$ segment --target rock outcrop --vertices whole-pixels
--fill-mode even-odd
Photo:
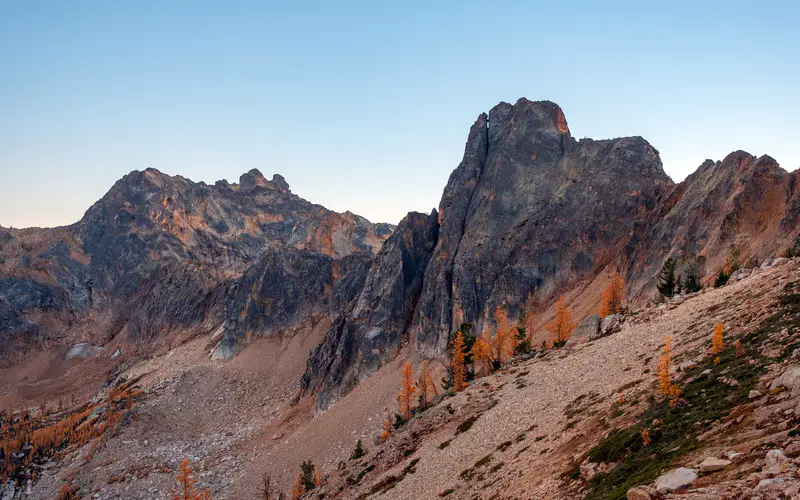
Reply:
[[[324,408],[373,372],[386,360],[394,356],[407,339],[406,335],[421,291],[423,276],[438,235],[438,215],[435,209],[430,216],[418,213],[408,213],[378,254],[359,294],[352,304],[332,324],[322,344],[312,352],[300,386],[306,391],[317,390],[317,407]]]
[[[522,98],[514,105],[502,103],[477,119],[470,132],[462,162],[452,174],[440,202],[440,236],[425,277],[420,303],[412,326],[420,351],[431,357],[445,352],[451,334],[461,323],[472,322],[479,331],[489,326],[496,305],[511,305],[510,318],[530,294],[545,299],[579,281],[591,278],[612,261],[632,230],[637,216],[645,216],[672,187],[672,182],[664,172],[657,151],[640,136],[602,141],[572,139],[562,109],[550,102],[534,102]]]

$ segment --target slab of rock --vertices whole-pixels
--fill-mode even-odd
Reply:
[[[567,345],[573,345],[588,341],[594,340],[600,337],[600,329],[602,321],[599,315],[595,314],[592,314],[587,317],[574,329],[573,333],[567,343]]]
[[[660,476],[655,482],[656,491],[660,494],[665,494],[681,490],[691,485],[698,477],[697,472],[693,469],[680,467]]]
[[[622,315],[618,314],[612,314],[603,318],[602,322],[600,326],[600,336],[606,336],[618,332],[621,328]]]
[[[756,399],[762,396],[762,394],[760,391],[756,390],[751,390],[748,395],[748,398],[752,400],[752,399]]]
[[[770,472],[779,473],[784,470],[790,461],[788,457],[784,454],[782,450],[774,449],[767,452],[765,459],[766,461],[766,465],[765,469]]]
[[[653,498],[646,487],[641,486],[637,486],[628,490],[627,495],[627,500],[650,500]]]
[[[695,361],[691,360],[690,361],[686,361],[681,363],[678,365],[678,369],[683,372],[684,371],[689,370],[694,368],[698,365]]]
[[[713,457],[708,457],[703,460],[699,466],[701,472],[706,473],[714,472],[722,469],[732,463],[730,460],[720,459]]]
[[[783,387],[790,390],[794,393],[796,389],[800,389],[800,366],[794,365],[785,369],[783,373],[770,384],[770,390],[774,390],[780,387]]]
[[[785,454],[790,457],[796,457],[800,456],[800,442],[792,442],[787,446],[785,450]]]

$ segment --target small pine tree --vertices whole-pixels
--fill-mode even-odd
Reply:
[[[686,263],[682,280],[682,286],[686,293],[694,293],[699,291],[702,289],[702,285],[700,281],[700,276],[698,267],[695,259],[692,256]]]
[[[571,315],[565,306],[563,296],[559,298],[556,307],[556,312],[554,318],[545,328],[554,335],[554,346],[560,346],[564,345],[571,335],[576,325],[571,319]]]
[[[410,363],[406,361],[402,369],[401,388],[400,392],[397,398],[400,408],[400,412],[404,420],[410,420],[412,413],[412,399],[416,389],[413,379],[413,375]]]
[[[603,291],[599,313],[601,317],[604,317],[622,312],[623,302],[625,298],[624,291],[624,282],[619,273],[615,273],[605,290]]]
[[[669,402],[670,406],[677,406],[682,391],[673,383],[670,372],[671,360],[671,349],[670,345],[671,337],[667,336],[663,354],[658,367],[657,373],[659,384],[659,390],[662,394]]]
[[[717,288],[724,286],[728,281],[730,276],[726,273],[725,273],[724,269],[720,269],[720,270],[714,282],[714,287]]]
[[[300,475],[303,487],[305,491],[309,491],[315,488],[315,467],[312,461],[310,460],[302,462],[300,469]]]
[[[714,331],[712,335],[712,354],[716,356],[714,360],[714,364],[717,365],[720,363],[720,359],[719,355],[725,348],[723,336],[724,334],[724,327],[721,322],[717,322],[715,326]]]
[[[459,330],[456,334],[452,347],[451,370],[453,381],[453,387],[455,392],[459,392],[464,389],[466,385],[465,362],[465,347],[462,332]]]
[[[315,474],[314,483],[315,488],[317,488],[321,486],[323,482],[321,470],[317,470]]]
[[[351,459],[355,460],[359,459],[364,456],[365,452],[362,443],[363,442],[359,439],[358,439],[354,450],[351,455]]]
[[[662,296],[669,298],[675,294],[676,282],[676,277],[675,273],[676,265],[676,261],[670,257],[664,263],[659,273],[658,278],[657,289]]]

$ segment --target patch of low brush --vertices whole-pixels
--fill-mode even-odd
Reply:
[[[585,499],[625,499],[627,490],[634,486],[652,483],[661,473],[679,463],[679,459],[702,446],[697,437],[706,430],[711,423],[718,421],[738,406],[748,401],[748,394],[756,385],[766,366],[782,359],[796,348],[791,342],[777,358],[765,359],[759,352],[771,335],[784,329],[800,326],[800,283],[794,282],[787,285],[780,301],[780,310],[765,320],[759,330],[740,336],[740,341],[746,352],[745,356],[736,359],[732,338],[726,339],[728,347],[721,355],[719,365],[715,366],[710,358],[688,371],[688,382],[683,388],[683,402],[675,409],[665,402],[651,401],[649,407],[631,427],[615,431],[589,452],[589,459],[593,462],[617,463],[610,471],[595,475],[590,482],[590,490]],[[642,431],[646,428],[653,442],[644,447]],[[720,381],[721,377],[738,381],[735,386]],[[709,368],[713,372],[706,377],[699,374]]]
[[[402,471],[399,476],[389,475],[384,478],[373,486],[367,495],[364,495],[360,498],[365,498],[370,495],[387,492],[393,488],[403,480],[407,475],[416,473],[416,466],[419,461],[419,457],[410,461]]]

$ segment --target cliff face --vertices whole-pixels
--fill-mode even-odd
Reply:
[[[50,341],[82,340],[103,344],[117,337],[149,352],[170,344],[173,334],[205,332],[224,326],[224,335],[217,354],[225,357],[237,351],[251,336],[294,324],[310,314],[322,312],[333,315],[355,295],[355,284],[364,278],[371,259],[394,228],[385,224],[375,224],[350,213],[338,214],[295,196],[281,175],[267,181],[256,169],[242,175],[237,185],[221,181],[211,186],[150,169],[125,176],[73,226],[51,229],[0,230],[0,333],[6,353]]]
[[[321,409],[354,387],[358,382],[372,373],[387,359],[394,357],[405,342],[405,335],[415,310],[422,286],[422,279],[438,234],[437,214],[435,210],[430,216],[417,213],[409,213],[377,255],[360,292],[352,303],[332,324],[322,344],[311,353],[307,370],[301,381],[301,387],[306,392],[318,390],[317,403]]]
[[[462,162],[451,176],[440,203],[441,234],[426,274],[420,303],[412,327],[421,351],[430,356],[445,352],[450,334],[463,322],[473,322],[479,330],[487,326],[496,305],[505,304],[515,307],[524,303],[529,295],[543,299],[584,279],[590,278],[616,258],[616,249],[628,235],[637,217],[643,217],[673,185],[663,170],[657,152],[644,140],[638,137],[601,141],[572,139],[562,111],[551,102],[532,102],[522,99],[514,105],[503,103],[478,118],[471,131]]]

